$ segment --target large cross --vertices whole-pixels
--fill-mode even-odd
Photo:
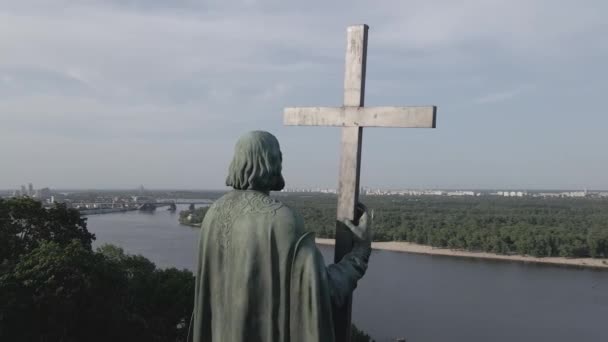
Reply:
[[[342,127],[341,152],[339,174],[338,199],[336,233],[335,262],[339,262],[353,247],[352,232],[340,222],[345,219],[354,221],[356,217],[356,205],[358,201],[361,157],[362,133],[362,127],[397,127],[420,128],[435,128],[436,116],[436,106],[418,107],[364,107],[364,98],[368,33],[368,25],[358,25],[347,27],[347,44],[345,64],[344,95],[344,107],[291,107],[284,110],[284,125],[335,126]],[[350,341],[350,318],[352,299],[350,298],[342,308],[337,308],[333,316],[335,328],[336,342],[345,342]]]

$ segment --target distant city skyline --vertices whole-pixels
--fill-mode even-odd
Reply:
[[[485,1],[350,1],[347,9],[342,3],[313,0],[308,2],[252,1],[90,1],[78,3],[65,0],[49,3],[39,0],[23,2],[0,0],[0,161],[0,189],[14,190],[29,183],[54,189],[131,189],[143,184],[149,189],[222,189],[236,139],[248,130],[263,129],[278,136],[284,155],[284,173],[288,187],[337,187],[340,133],[338,128],[283,127],[282,108],[289,106],[338,106],[342,104],[345,33],[348,24],[370,24],[366,96],[366,105],[438,105],[437,130],[365,129],[361,186],[410,189],[608,190],[608,162],[605,105],[608,51],[607,1],[574,2],[489,0]]]
[[[379,191],[397,192],[408,191],[412,192],[425,191],[441,191],[445,192],[454,191],[476,191],[487,192],[491,191],[496,192],[536,192],[549,191],[560,192],[567,191],[580,193],[587,192],[607,192],[608,189],[595,189],[583,188],[579,189],[551,188],[537,189],[527,188],[429,188],[409,187],[411,188],[397,187],[385,187],[361,186],[361,193]],[[230,190],[230,188],[225,186],[220,188],[148,188],[141,185],[134,187],[119,188],[113,187],[103,188],[83,187],[85,188],[61,187],[58,188],[46,186],[41,189],[33,189],[36,191],[23,190],[24,185],[21,185],[21,190],[17,187],[1,189],[0,191],[21,195],[31,196],[40,190],[47,192],[50,190],[57,192],[66,191],[93,191],[97,190],[102,191],[109,191],[113,190],[122,191],[131,191],[141,193],[148,191],[220,191]],[[321,186],[307,186],[297,187],[287,186],[281,191],[286,192],[308,192],[331,193],[337,193],[337,187],[322,187]]]

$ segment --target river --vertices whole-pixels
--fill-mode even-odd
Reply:
[[[608,341],[608,270],[577,269],[553,266],[411,254],[385,251],[373,251],[367,275],[360,281],[353,304],[353,322],[378,341],[391,341],[398,337],[406,337],[408,342],[455,341],[481,342],[492,341]],[[177,215],[160,208],[155,213],[127,212],[88,216],[88,229],[97,236],[96,245],[111,243],[123,247],[128,253],[144,255],[160,266],[194,269],[199,229],[178,225]],[[328,262],[333,254],[332,246],[319,246]],[[186,207],[178,206],[178,212]]]

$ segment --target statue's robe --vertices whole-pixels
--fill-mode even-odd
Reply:
[[[323,258],[316,246],[313,233],[305,233],[302,220],[290,208],[260,192],[233,190],[214,203],[207,212],[201,228],[195,290],[195,305],[190,327],[190,337],[193,341],[226,342],[241,341],[258,342],[295,342],[334,341],[332,314],[332,305],[339,305],[352,291],[367,267],[367,259],[352,255],[343,262],[326,268]]]

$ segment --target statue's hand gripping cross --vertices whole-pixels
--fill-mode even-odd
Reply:
[[[289,107],[284,110],[284,125],[337,126],[342,127],[341,152],[339,176],[335,256],[335,262],[339,262],[343,256],[352,250],[353,243],[350,231],[342,224],[341,220],[355,220],[356,205],[358,201],[361,153],[362,127],[394,127],[417,128],[435,128],[436,118],[436,106],[418,107],[364,107],[364,99],[366,64],[368,25],[348,26],[344,87],[344,107]],[[351,300],[347,300],[347,305],[335,312],[333,317],[335,326],[336,342],[345,342],[350,340],[350,314]]]

